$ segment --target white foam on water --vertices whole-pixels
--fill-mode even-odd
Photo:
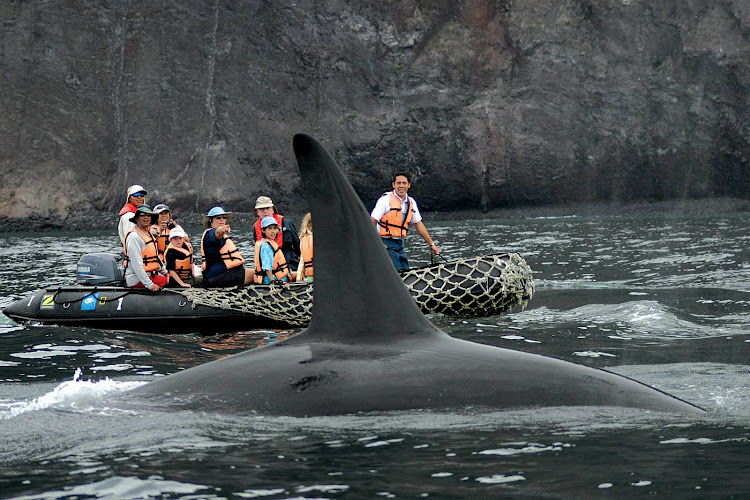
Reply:
[[[237,493],[233,494],[242,498],[259,498],[267,496],[273,496],[281,494],[286,491],[282,488],[277,488],[275,489],[257,489],[247,490]]]
[[[37,499],[48,500],[77,497],[116,498],[122,500],[153,498],[160,498],[168,496],[183,494],[193,494],[208,487],[206,486],[167,480],[156,477],[145,479],[134,477],[112,477],[101,481],[76,486],[62,490],[39,493],[29,496],[15,497],[24,500]]]
[[[476,477],[477,482],[485,484],[500,484],[521,481],[527,480],[524,476],[518,475],[495,475],[491,476]]]
[[[545,445],[537,443],[522,443],[522,447],[508,447],[484,450],[475,453],[479,455],[493,455],[508,456],[539,453],[553,451],[561,451],[565,448],[569,448],[573,445],[566,443],[555,443],[551,445]]]
[[[146,382],[120,382],[111,380],[107,378],[97,381],[81,380],[81,369],[77,368],[72,380],[61,383],[50,392],[29,401],[0,404],[0,420],[13,418],[21,414],[53,407],[60,407],[76,409],[80,409],[102,400],[107,395],[126,391],[144,384]]]

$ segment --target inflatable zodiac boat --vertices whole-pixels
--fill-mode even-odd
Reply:
[[[47,287],[11,304],[2,310],[3,314],[18,322],[36,324],[52,324],[163,333],[212,333],[268,328],[305,327],[311,319],[313,283],[292,283],[281,285],[254,285],[236,288],[168,288],[155,293],[144,289],[131,289],[122,286],[122,266],[115,254],[85,254],[77,264],[77,285]],[[412,269],[401,274],[403,280],[420,309],[425,313],[468,316],[487,316],[505,312],[515,305],[524,305],[534,294],[532,271],[522,257],[514,252],[444,262]]]

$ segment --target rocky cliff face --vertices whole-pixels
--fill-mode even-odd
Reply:
[[[7,0],[0,4],[2,27],[0,62],[0,215],[15,217],[118,209],[128,184],[145,184],[152,202],[166,202],[178,210],[202,211],[218,203],[237,211],[250,211],[257,195],[270,195],[284,210],[304,210],[303,192],[291,148],[292,134],[305,131],[322,141],[344,169],[367,206],[389,186],[389,174],[402,168],[416,175],[412,191],[424,210],[499,207],[577,201],[616,201],[721,196],[750,197],[750,122],[748,111],[750,84],[750,4],[745,0],[524,0],[383,0],[359,2],[341,0],[209,1],[187,0]]]

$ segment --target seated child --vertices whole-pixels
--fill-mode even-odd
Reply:
[[[263,238],[255,244],[255,269],[254,282],[258,284],[269,284],[276,281],[287,282],[289,274],[286,260],[276,241],[276,237],[279,231],[279,227],[275,218],[268,216],[261,219],[261,231]]]
[[[169,244],[166,249],[165,254],[166,266],[169,277],[168,287],[191,287],[195,282],[193,271],[194,258],[192,245],[187,241],[186,234],[181,226],[176,226],[169,232]]]

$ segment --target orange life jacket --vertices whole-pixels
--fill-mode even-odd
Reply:
[[[313,261],[313,233],[305,233],[300,238],[300,242],[301,258],[304,263],[304,276],[314,276]]]
[[[170,242],[164,254],[170,250],[174,250],[184,255],[184,258],[180,259],[180,258],[175,259],[175,268],[174,270],[181,279],[188,279],[193,277],[193,265],[194,261],[193,254],[193,249],[189,242],[184,242],[182,247],[175,246]]]
[[[274,256],[272,273],[274,277],[280,280],[289,275],[289,272],[286,260],[279,246],[273,240],[263,239],[255,243],[255,267],[254,282],[257,284],[261,284],[266,275],[266,271],[262,270],[260,260],[260,252],[261,246],[265,243],[270,244],[274,252]]]
[[[245,260],[242,256],[229,235],[225,235],[223,239],[223,244],[220,249],[219,256],[213,255],[208,256],[208,260],[218,261],[222,261],[228,270],[229,269],[244,264]],[[207,232],[213,228],[210,228],[205,230],[201,238],[201,255],[202,259],[201,268],[204,272],[206,270],[207,262],[207,257],[204,251],[204,242]]]
[[[170,244],[169,239],[170,229],[165,227],[164,229],[160,228],[160,235],[157,241],[157,248],[161,257],[162,257],[163,261],[167,248]]]
[[[155,238],[149,232],[138,229],[133,229],[126,234],[123,246],[125,256],[123,264],[125,268],[127,267],[129,260],[127,253],[127,248],[126,244],[128,236],[135,231],[141,239],[145,242],[145,247],[142,252],[143,267],[146,272],[151,272],[159,270],[163,265],[157,251],[157,244]]]
[[[402,222],[403,216],[401,205],[401,200],[392,192],[388,192],[382,196],[389,196],[390,209],[383,216],[378,222],[380,237],[405,238],[407,234],[408,226],[412,219],[414,210],[413,207],[413,199],[407,196],[407,210],[406,217]]]
[[[275,241],[279,247],[283,246],[283,233],[282,229],[283,217],[275,212],[272,216],[277,222],[279,230],[276,236]],[[264,237],[261,230],[261,219],[258,219],[254,225],[255,238],[256,242],[262,240]]]

